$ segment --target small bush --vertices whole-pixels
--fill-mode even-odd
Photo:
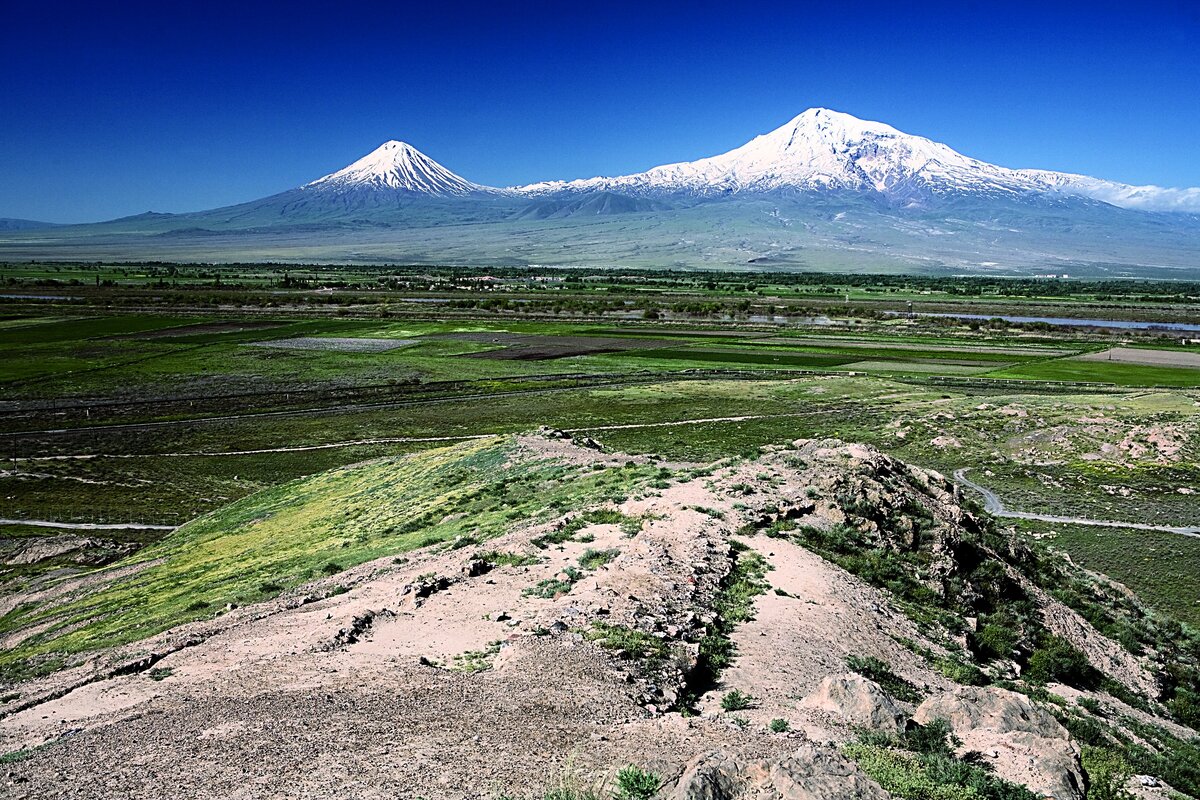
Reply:
[[[652,800],[657,794],[662,785],[662,779],[655,773],[643,770],[635,766],[631,765],[624,768],[618,773],[615,800]]]
[[[1087,800],[1133,800],[1133,795],[1124,788],[1125,783],[1132,774],[1132,768],[1119,754],[1109,749],[1091,746],[1084,746],[1081,753],[1081,763],[1088,778]]]
[[[1065,640],[1055,636],[1048,635],[1030,657],[1027,670],[1024,675],[1028,681],[1038,683],[1059,682],[1079,688],[1090,688],[1096,684],[1096,674],[1085,655]]]
[[[536,556],[531,555],[498,551],[485,551],[474,554],[475,559],[484,561],[494,566],[511,566],[516,567],[537,565],[541,560]]]
[[[566,567],[562,572],[563,578],[556,577],[542,580],[535,585],[524,590],[523,595],[550,599],[569,592],[575,583],[583,577],[583,573],[572,567]]]
[[[790,729],[790,724],[786,719],[776,718],[771,720],[768,726],[769,730],[774,733],[787,733]]]
[[[590,630],[584,634],[585,638],[607,649],[624,651],[634,658],[663,658],[666,654],[666,645],[662,640],[642,631],[614,624],[595,622]]]
[[[752,707],[755,699],[750,695],[738,689],[733,689],[722,696],[721,703],[722,709],[727,712],[731,712],[748,709]]]

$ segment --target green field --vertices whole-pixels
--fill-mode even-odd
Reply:
[[[1119,342],[1173,351],[1190,349],[1165,332],[1066,328],[900,315],[911,301],[919,310],[1064,315],[1068,308],[1094,318],[1186,319],[1200,310],[1189,284],[1034,282],[852,276],[568,273],[498,271],[485,279],[470,271],[261,267],[27,265],[4,268],[14,290],[69,300],[8,299],[0,321],[0,445],[0,516],[10,519],[178,525],[309,476],[372,459],[424,453],[478,436],[510,434],[546,425],[589,434],[611,449],[700,463],[799,438],[835,437],[869,444],[947,475],[965,466],[1014,509],[1171,526],[1200,525],[1200,398],[1200,369],[1075,360]],[[128,550],[140,559],[168,541],[161,532],[118,530],[98,535],[95,547],[1,567],[0,584],[8,591],[45,585],[101,567]],[[1182,573],[1133,559],[1106,568],[1162,609],[1195,622],[1177,589]],[[63,535],[61,529],[0,525],[0,554],[16,558],[30,543]],[[312,558],[254,578],[273,585],[297,581],[329,554],[318,548]],[[411,344],[381,353],[338,350],[337,339],[398,339]],[[1060,532],[1059,545],[1082,558],[1100,559],[1093,537]],[[288,349],[248,345],[300,337],[330,341],[327,349]],[[1158,536],[1128,540],[1138,550]]]

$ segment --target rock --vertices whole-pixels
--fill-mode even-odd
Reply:
[[[885,800],[889,795],[853,764],[834,749],[805,745],[792,754],[769,760],[743,761],[722,752],[706,753],[694,759],[688,764],[675,788],[666,796],[668,800],[786,800],[840,800],[844,798],[859,798],[865,800]]]
[[[477,577],[487,573],[493,568],[490,562],[480,559],[471,559],[463,566],[463,573],[465,577]]]
[[[856,726],[880,731],[899,732],[904,729],[907,717],[878,684],[858,674],[848,673],[841,675],[832,675],[824,678],[818,688],[801,702],[804,707],[823,711],[839,717]]]
[[[1025,786],[1040,796],[1062,800],[1082,800],[1084,783],[1079,749],[1068,733],[1050,713],[1040,708],[1024,695],[994,687],[959,687],[954,690],[928,697],[918,708],[912,719],[922,725],[937,719],[944,719],[962,741],[961,751],[997,752],[998,756],[993,762],[997,776]]]

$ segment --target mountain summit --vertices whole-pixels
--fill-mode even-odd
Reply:
[[[534,195],[604,191],[650,197],[677,196],[703,198],[784,190],[811,192],[840,191],[879,196],[899,206],[925,206],[937,198],[960,196],[990,197],[1071,196],[1100,200],[1118,206],[1148,210],[1200,210],[1200,190],[1173,190],[1150,186],[1134,187],[1079,175],[1032,170],[1008,169],[962,155],[948,146],[926,138],[904,133],[889,125],[822,108],[810,108],[782,126],[724,154],[694,161],[670,164],[626,176],[535,183],[514,190],[523,194]]]
[[[452,172],[411,145],[397,140],[391,140],[343,169],[304,185],[300,190],[324,193],[341,194],[375,190],[404,192],[439,197],[460,197],[480,193],[494,193],[498,190],[471,182]]]

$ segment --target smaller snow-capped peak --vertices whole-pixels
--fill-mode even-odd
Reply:
[[[471,182],[454,173],[405,142],[390,139],[369,154],[340,170],[303,186],[303,190],[318,190],[339,193],[367,190],[407,192],[442,197],[452,197],[483,193],[492,193],[498,190]]]

